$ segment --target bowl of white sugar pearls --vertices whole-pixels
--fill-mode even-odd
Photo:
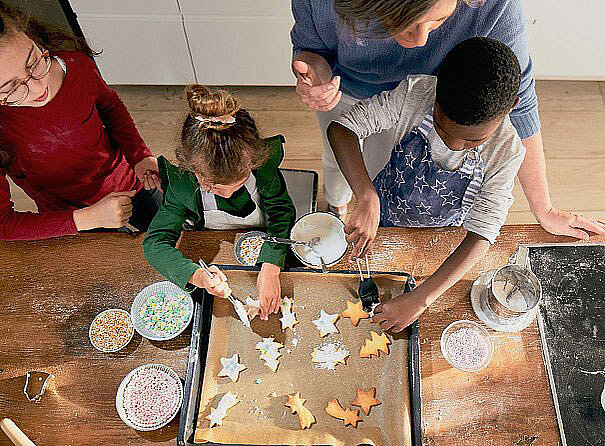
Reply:
[[[466,320],[460,320],[452,323],[445,328],[441,336],[441,351],[446,360],[454,367],[460,370],[470,372],[475,372],[484,369],[488,365],[492,358],[494,353],[494,346],[487,330],[480,325],[472,321]]]
[[[305,265],[316,268],[321,266],[320,256],[322,258],[326,266],[332,266],[341,260],[347,251],[348,244],[345,238],[344,227],[344,223],[338,217],[331,213],[323,212],[320,211],[307,214],[299,219],[292,228],[290,235],[292,239],[300,241],[313,243],[313,247],[297,245],[290,246],[296,257]]]

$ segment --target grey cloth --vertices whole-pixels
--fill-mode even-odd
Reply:
[[[410,76],[392,90],[383,92],[373,97],[359,102],[344,112],[336,121],[356,133],[359,138],[365,138],[372,134],[395,127],[393,138],[388,147],[374,154],[364,153],[365,158],[376,160],[367,170],[372,180],[389,160],[392,149],[413,128],[419,125],[424,117],[434,105],[436,84],[436,77],[425,75]],[[525,149],[508,115],[497,130],[482,146],[480,153],[485,163],[483,184],[479,193],[463,224],[466,229],[479,235],[494,243],[505,220],[513,201],[512,191],[514,186],[514,179],[525,156]],[[464,161],[467,151],[463,150],[455,151],[448,148],[432,128],[428,135],[433,159],[438,166],[447,171],[458,169]]]

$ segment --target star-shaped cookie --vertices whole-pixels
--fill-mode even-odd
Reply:
[[[325,369],[334,370],[337,363],[346,364],[346,359],[349,355],[349,351],[342,346],[338,346],[335,344],[327,344],[315,348],[312,354],[312,362],[317,363],[316,367]]]
[[[319,319],[313,320],[312,322],[317,328],[320,332],[320,336],[324,337],[329,334],[338,333],[338,329],[335,325],[335,323],[338,319],[340,315],[338,314],[328,314],[323,309],[320,311],[320,315]]]
[[[237,381],[239,377],[239,373],[246,369],[245,365],[239,363],[239,358],[236,352],[232,357],[228,358],[220,358],[221,363],[223,368],[218,374],[219,377],[229,377],[233,382]]]
[[[366,415],[369,415],[371,408],[374,406],[380,405],[382,402],[375,398],[376,390],[375,386],[367,390],[357,387],[357,399],[351,404],[354,406],[360,407]]]
[[[347,309],[340,314],[341,317],[346,317],[351,319],[353,326],[358,326],[360,319],[366,319],[370,317],[369,313],[365,312],[363,309],[361,299],[356,303],[349,301],[347,301]]]

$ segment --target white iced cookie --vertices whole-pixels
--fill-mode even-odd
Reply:
[[[282,316],[280,320],[282,328],[282,331],[284,331],[288,328],[292,329],[298,322],[296,316],[292,310],[292,299],[286,297],[282,301],[281,308]]]
[[[346,364],[346,359],[350,354],[348,350],[343,346],[336,343],[330,343],[315,348],[312,354],[312,362],[316,363],[316,367],[323,369],[334,370],[338,363]]]
[[[263,340],[258,342],[255,347],[261,352],[260,357],[261,360],[265,361],[265,365],[270,368],[274,372],[276,372],[279,365],[279,361],[278,358],[282,355],[279,351],[283,346],[283,344],[274,341],[273,336],[268,338],[263,338]]]
[[[216,408],[211,408],[211,413],[205,417],[210,421],[210,427],[217,425],[222,426],[222,420],[227,416],[227,411],[238,403],[237,395],[229,391],[222,397],[218,404]]]
[[[605,385],[604,383],[604,388],[602,393],[601,396],[601,404],[603,408],[604,412],[605,410]]]
[[[237,381],[239,377],[239,373],[246,369],[245,365],[239,363],[239,358],[237,353],[229,358],[220,358],[221,363],[223,368],[218,374],[219,377],[229,377],[233,382]]]
[[[335,324],[339,317],[339,314],[328,314],[323,309],[320,311],[320,315],[319,319],[313,320],[312,322],[317,328],[320,332],[320,336],[324,337],[329,334],[337,333],[339,332]]]

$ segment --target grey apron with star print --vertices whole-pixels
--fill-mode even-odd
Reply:
[[[381,213],[379,226],[426,227],[461,226],[475,199],[482,185],[484,176],[484,162],[480,154],[481,146],[469,150],[461,167],[456,170],[448,171],[439,168],[432,159],[431,149],[427,136],[433,125],[432,109],[425,117],[420,125],[407,133],[393,150],[389,161],[382,171],[375,177],[373,184],[379,196]]]

